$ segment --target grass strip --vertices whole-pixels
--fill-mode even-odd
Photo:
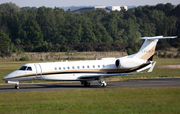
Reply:
[[[10,113],[16,114],[23,113],[29,114],[30,113],[35,113],[39,114],[44,113],[51,113],[49,114],[59,113],[63,114],[70,113],[148,113],[152,114],[157,113],[164,113],[168,114],[175,113],[180,113],[180,87],[158,87],[156,88],[120,88],[116,89],[112,88],[85,90],[63,91],[46,91],[38,92],[40,91],[30,92],[20,92],[0,93],[0,110],[1,114]]]

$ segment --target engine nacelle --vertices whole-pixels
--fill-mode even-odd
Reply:
[[[125,69],[134,68],[144,64],[146,61],[141,59],[128,58],[124,58],[122,59],[117,59],[115,62],[116,67],[123,69]]]
[[[120,59],[117,59],[115,62],[116,67],[120,68],[121,66]]]

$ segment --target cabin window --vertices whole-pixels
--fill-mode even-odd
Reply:
[[[83,69],[86,67],[82,66]]]
[[[30,67],[27,68],[28,71],[32,71],[32,68]]]
[[[105,66],[106,65],[103,65],[103,69]]]
[[[66,67],[69,69],[70,69],[70,67]]]
[[[59,70],[61,70],[61,67],[59,67]]]
[[[77,66],[78,69],[81,67]]]
[[[63,69],[65,70],[65,66]]]
[[[100,65],[98,65],[98,68],[100,68]]]
[[[95,65],[93,65],[93,68],[95,68]]]
[[[86,67],[89,68],[89,66]]]
[[[72,70],[73,69],[76,67],[72,66]]]
[[[26,70],[27,66],[21,66],[23,67],[19,68],[19,70]]]
[[[57,67],[55,67],[55,70],[57,70]]]

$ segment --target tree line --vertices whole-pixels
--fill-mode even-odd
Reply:
[[[56,7],[55,8],[43,7],[35,8],[37,7],[25,7],[19,8],[16,4],[10,3],[0,4],[0,51],[4,51],[8,50],[14,52],[24,51],[29,52],[46,52],[53,51],[58,52],[74,50],[81,51],[119,51],[133,49],[135,52],[140,47],[143,41],[138,38],[145,36],[156,36],[160,35],[169,36],[180,36],[180,4],[175,6],[170,3],[164,4],[158,4],[155,6],[140,6],[135,8],[129,9],[126,11],[122,8],[121,12],[117,11],[113,11],[108,14],[105,10],[99,9],[73,14],[70,10],[64,11],[63,9]],[[161,40],[159,43],[158,49],[165,49],[171,46],[180,47],[180,39],[172,39],[170,40]]]

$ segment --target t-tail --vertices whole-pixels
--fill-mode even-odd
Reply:
[[[164,36],[156,36],[154,37],[143,37],[140,39],[145,39],[145,41],[142,46],[138,52],[132,55],[131,55],[117,59],[115,62],[116,67],[120,68],[121,69],[132,69],[129,71],[135,71],[140,72],[149,68],[150,68],[148,72],[152,72],[153,69],[156,63],[156,62],[152,60],[153,58],[153,54],[154,56],[156,46],[159,39],[165,39],[172,38],[176,38],[176,36],[162,37]]]
[[[139,51],[135,54],[131,55],[132,58],[134,58],[146,60],[151,60],[152,62],[153,54],[154,56],[156,46],[159,39],[164,39],[175,38],[178,36],[170,36],[166,37],[160,36],[155,36],[153,37],[143,37],[140,39],[145,39],[145,41]]]

